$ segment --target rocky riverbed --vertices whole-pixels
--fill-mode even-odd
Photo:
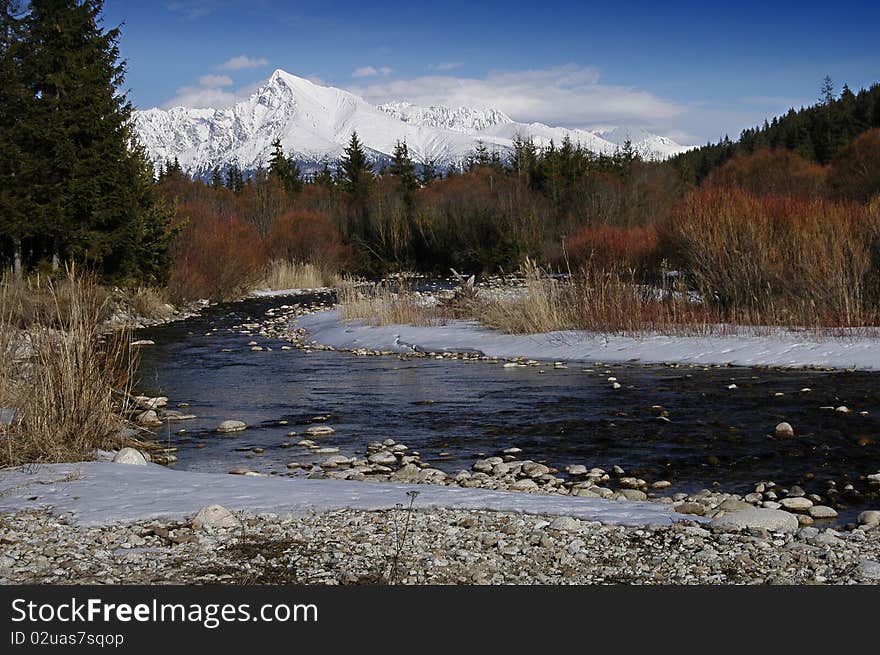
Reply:
[[[227,513],[218,507],[203,521],[168,522],[155,520],[105,527],[78,527],[50,514],[33,510],[0,516],[0,583],[40,584],[422,584],[877,584],[880,580],[880,530],[845,533],[808,527],[792,532],[776,532],[760,529],[744,530],[685,522],[669,526],[622,527],[559,517],[467,510],[419,510],[417,496],[412,505],[378,512],[339,510],[291,518],[271,514]]]

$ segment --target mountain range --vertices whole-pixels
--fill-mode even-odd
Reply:
[[[510,151],[514,137],[531,138],[538,148],[562,141],[565,136],[596,153],[613,154],[627,139],[644,158],[663,159],[689,149],[669,139],[641,130],[621,127],[599,131],[554,127],[539,123],[518,123],[499,110],[440,106],[422,107],[406,102],[393,102],[377,106],[348,91],[316,83],[277,69],[263,86],[249,98],[227,108],[157,108],[133,112],[135,131],[154,164],[161,167],[176,158],[184,171],[196,177],[207,178],[215,167],[225,170],[234,163],[247,173],[267,163],[275,140],[279,138],[286,153],[292,153],[304,171],[315,170],[340,158],[353,132],[357,133],[370,158],[378,166],[388,160],[398,140],[405,141],[413,159],[421,164],[431,162],[440,169],[463,163],[480,143],[503,154]]]

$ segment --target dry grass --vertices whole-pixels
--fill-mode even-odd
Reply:
[[[311,289],[337,286],[340,281],[338,274],[331,272],[311,263],[287,260],[274,260],[267,266],[264,280],[257,286],[274,290],[297,289]]]
[[[134,316],[153,319],[166,319],[171,317],[175,309],[170,305],[166,290],[152,287],[140,287],[124,293],[122,301],[129,307]]]
[[[125,410],[136,367],[127,329],[103,335],[103,322],[107,313],[107,295],[96,283],[70,274],[58,283],[17,283],[3,279],[0,292],[0,405],[15,410],[15,419],[0,432],[0,465],[6,466],[34,462],[76,461],[90,458],[95,448],[108,449],[121,446],[118,435],[125,422],[121,417]]]
[[[351,278],[344,278],[338,288],[337,294],[343,320],[354,320],[359,319],[373,325],[398,325],[402,324],[426,326],[438,325],[443,322],[444,317],[438,308],[419,303],[417,298],[402,279],[395,283],[386,282],[374,283],[361,283]]]

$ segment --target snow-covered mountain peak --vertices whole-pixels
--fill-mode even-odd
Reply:
[[[135,112],[134,123],[139,138],[156,165],[164,165],[175,158],[190,175],[205,177],[216,167],[224,170],[234,163],[246,171],[252,171],[267,163],[275,140],[280,139],[285,152],[293,154],[305,170],[313,170],[340,157],[353,132],[357,132],[366,149],[377,162],[389,158],[398,139],[405,141],[413,158],[421,162],[432,162],[441,168],[461,164],[481,142],[491,149],[509,152],[516,137],[531,138],[539,148],[567,137],[594,152],[610,153],[618,148],[617,134],[600,135],[590,131],[553,127],[537,123],[518,123],[498,109],[436,106],[423,107],[406,102],[389,103],[377,106],[348,91],[314,82],[279,69],[252,96],[230,107],[199,109],[176,107],[168,110],[152,109]],[[666,138],[646,133],[639,140],[633,139],[637,151],[648,156],[666,157],[686,149]]]

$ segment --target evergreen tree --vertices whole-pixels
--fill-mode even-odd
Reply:
[[[314,184],[328,188],[335,186],[335,181],[331,170],[327,161],[323,161],[322,169],[314,174],[314,178],[313,180]]]
[[[22,149],[18,138],[19,120],[27,104],[27,91],[22,70],[22,63],[24,55],[22,44],[23,32],[22,9],[19,2],[12,0],[0,0],[0,260],[11,259],[16,279],[22,276],[22,245],[25,238],[31,235],[27,218],[29,214],[27,196],[20,182]]]
[[[434,180],[438,178],[438,173],[436,167],[436,160],[430,159],[422,165],[419,180],[420,185],[427,188]]]
[[[243,174],[240,168],[237,164],[233,164],[227,169],[226,178],[226,187],[235,193],[238,194],[242,192],[244,188],[244,179]]]
[[[365,196],[373,179],[373,173],[367,159],[366,153],[358,137],[356,132],[352,132],[350,140],[339,163],[338,175],[345,190],[356,196]]]
[[[272,144],[273,150],[269,160],[269,174],[274,175],[279,181],[284,189],[289,193],[294,193],[299,191],[302,186],[301,171],[293,156],[285,156],[280,139],[275,139]]]
[[[151,239],[167,244],[169,214],[157,208],[152,195],[152,167],[142,150],[136,146],[131,125],[131,105],[121,89],[126,68],[119,60],[119,28],[106,30],[101,27],[103,0],[31,0],[24,21],[22,72],[28,94],[16,130],[21,146],[19,183],[31,200],[28,219],[33,229],[28,237],[29,264],[51,259],[54,265],[64,258],[77,260],[113,279],[137,281],[164,277],[153,272],[153,262],[145,261],[144,244]]]
[[[368,241],[369,225],[369,211],[368,207],[369,193],[374,177],[364,149],[354,131],[339,163],[337,174],[340,185],[348,194],[353,216],[356,224],[345,226],[344,233],[350,236],[357,236]]]
[[[211,188],[218,189],[224,187],[224,180],[221,172],[219,167],[215,166],[212,170],[211,176],[210,183]]]
[[[415,165],[410,157],[406,143],[398,140],[394,149],[392,156],[392,161],[388,170],[389,174],[397,178],[401,183],[405,191],[409,194],[420,185],[416,176]]]

